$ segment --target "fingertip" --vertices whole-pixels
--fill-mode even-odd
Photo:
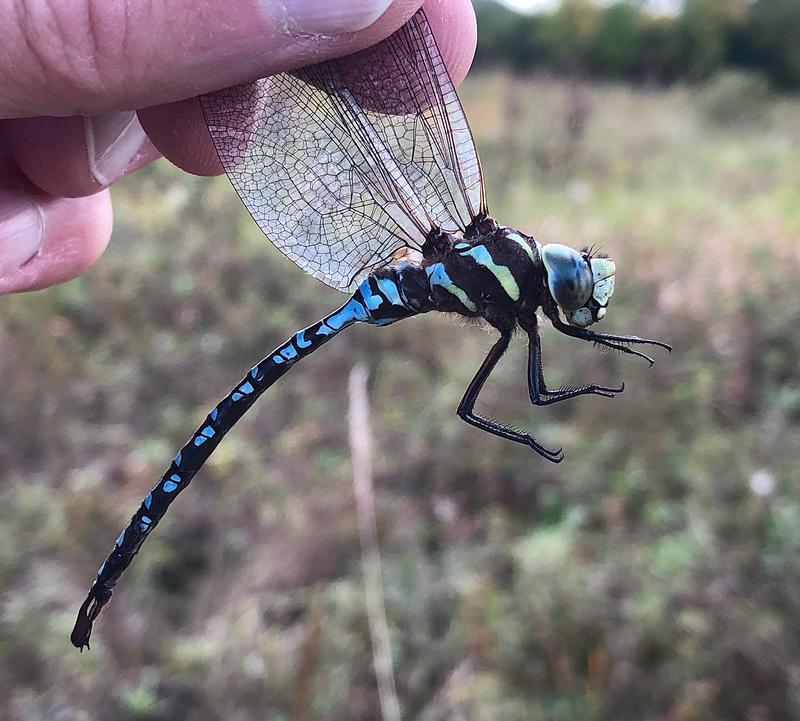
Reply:
[[[109,192],[105,190],[94,195],[82,198],[58,198],[20,193],[20,202],[33,202],[41,218],[41,242],[37,251],[17,268],[6,268],[0,279],[0,295],[41,289],[67,281],[80,275],[97,260],[105,249],[110,238],[112,226],[112,212]]]
[[[146,108],[138,111],[140,122],[151,141],[161,154],[178,167],[195,175],[210,176],[222,174],[223,169],[209,134],[198,98],[191,98],[186,100]]]
[[[35,256],[40,250],[43,240],[45,224],[44,215],[40,206],[26,194],[16,189],[4,189],[0,190],[0,278],[15,272]]]
[[[147,138],[133,111],[122,111],[82,117],[41,117],[18,119],[5,121],[4,128],[15,163],[28,180],[49,195],[73,198],[92,195],[159,157],[158,151]]]
[[[474,9],[470,0],[426,0],[423,6],[440,51],[453,81],[457,86],[463,81],[471,65],[474,56],[477,40],[477,27]]]

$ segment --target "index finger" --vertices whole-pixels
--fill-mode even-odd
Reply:
[[[162,154],[177,166],[194,174],[214,175],[222,172],[198,103],[193,99],[139,110],[139,118],[149,138]],[[427,0],[423,4],[430,24],[449,72],[455,83],[459,84],[467,73],[474,54],[476,42],[476,29],[474,12],[470,0]]]
[[[104,159],[111,158],[117,171],[98,176],[95,171],[97,164],[92,152],[108,145],[86,144],[90,136],[86,122],[55,118],[9,123],[6,128],[18,164],[28,178],[52,195],[81,196],[94,193],[153,159],[153,152],[142,152],[131,144],[132,131],[121,115],[104,123],[104,113],[97,123],[91,122],[90,129],[105,125],[126,128],[126,144],[121,144],[121,150],[132,146],[130,162],[119,153],[104,154]],[[178,96],[167,99],[174,101],[139,111],[139,119],[153,144],[176,165],[194,174],[211,175],[222,172],[195,97],[180,101]],[[458,83],[465,74],[473,57],[476,35],[474,14],[469,0],[427,0],[425,8],[451,74]],[[345,54],[378,41],[400,26],[419,6],[419,0],[396,0],[375,23],[361,32],[325,40],[336,45],[329,46],[316,39],[305,39],[316,50],[314,60],[324,59],[323,51],[328,54]],[[227,64],[226,82],[204,89],[217,89],[276,71],[288,59],[284,57],[252,75],[249,62],[239,68],[234,60]],[[175,67],[159,68],[166,80],[153,83],[159,94],[175,73]],[[303,55],[311,54],[307,46]],[[233,43],[232,54],[239,44]]]
[[[240,0],[198,3],[193,0],[165,0],[143,3],[133,0],[105,3],[88,0],[62,0],[56,3],[0,3],[0,118],[16,118],[43,115],[90,115],[109,110],[134,109],[189,97],[258,77],[322,60],[368,46],[394,31],[420,4],[418,0]]]

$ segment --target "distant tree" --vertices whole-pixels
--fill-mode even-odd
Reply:
[[[742,29],[748,38],[747,47],[751,54],[750,59],[780,85],[793,88],[800,88],[800,0],[755,0],[750,7],[746,23]]]
[[[598,73],[607,77],[615,77],[632,78],[640,68],[645,26],[642,12],[638,6],[624,0],[613,3],[601,11],[598,24],[591,41],[590,57],[592,69]]]
[[[676,22],[671,17],[646,17],[642,29],[642,40],[639,72],[642,79],[650,82],[661,83],[668,83],[677,79],[683,72],[682,45]]]
[[[479,28],[478,43],[475,60],[477,65],[506,65],[517,71],[525,70],[546,61],[546,55],[541,39],[543,15],[522,15],[493,2],[483,2],[476,5],[476,12]]]
[[[718,71],[725,63],[727,55],[728,39],[734,23],[735,10],[739,7],[739,0],[685,0],[682,13],[677,21],[677,29],[681,44],[681,66],[678,73],[694,80],[706,78]]]
[[[576,76],[590,73],[610,78],[639,79],[660,83],[669,83],[679,79],[703,81],[730,67],[759,71],[773,83],[786,88],[800,88],[800,0],[684,0],[678,17],[654,17],[643,9],[643,0],[612,0],[611,4],[590,0],[563,0],[557,10],[530,15],[520,14],[489,0],[475,0],[480,30],[476,63],[504,65],[520,72],[542,64],[557,73]]]
[[[540,37],[546,59],[555,70],[572,73],[585,71],[588,67],[595,35],[599,26],[600,12],[597,5],[591,0],[563,0],[557,11],[543,16]]]

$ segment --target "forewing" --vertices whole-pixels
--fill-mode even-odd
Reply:
[[[452,232],[465,229],[476,215],[485,210],[480,165],[465,116],[423,12],[419,11],[408,23],[380,44],[342,59],[330,61],[204,96],[201,101],[211,135],[227,174],[251,215],[274,244],[308,273],[341,290],[350,289],[364,270],[389,259],[400,246],[420,248],[429,232],[437,228]]]

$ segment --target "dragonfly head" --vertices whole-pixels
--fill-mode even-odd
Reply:
[[[615,271],[615,263],[609,258],[592,256],[590,251],[586,250],[579,252],[567,246],[553,243],[544,245],[541,249],[541,256],[545,268],[547,286],[551,296],[571,325],[585,328],[604,317],[609,301],[614,289]]]

